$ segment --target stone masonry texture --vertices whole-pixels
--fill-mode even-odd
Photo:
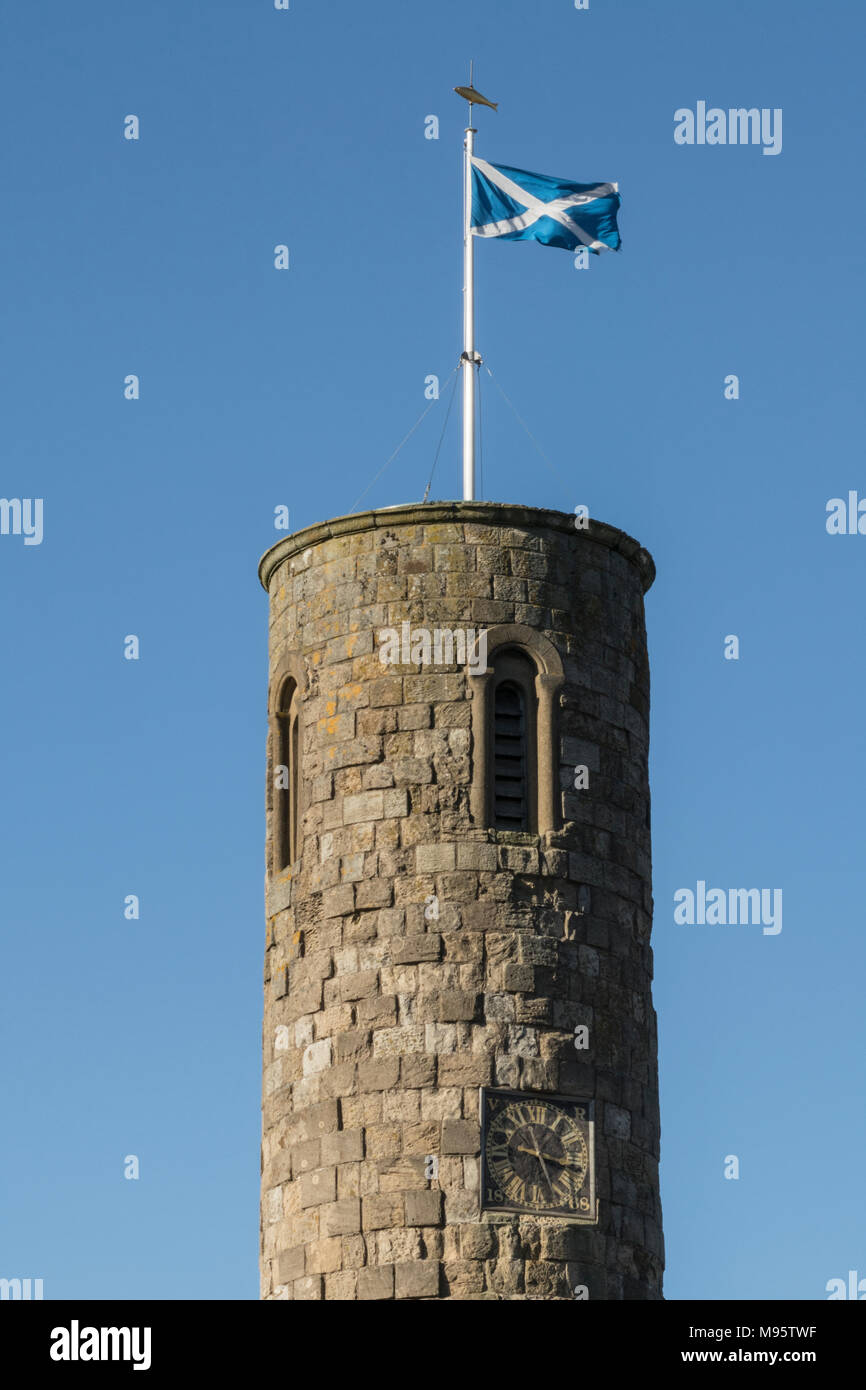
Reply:
[[[270,600],[271,699],[287,668],[301,673],[301,813],[298,853],[291,869],[273,871],[274,738],[269,741],[261,1235],[261,1297],[288,1300],[567,1300],[582,1288],[591,1301],[661,1299],[663,1248],[658,1179],[659,1135],[656,1022],[651,997],[651,882],[648,765],[649,680],[643,598],[655,575],[650,556],[625,534],[594,520],[582,531],[568,514],[514,505],[466,502],[406,506],[336,519],[283,539],[264,556],[259,573]],[[478,736],[472,676],[460,666],[382,665],[378,633],[408,621],[414,628],[485,629],[520,623],[552,642],[565,673],[554,700],[555,824],[542,835],[493,830],[473,819],[471,791]],[[594,1100],[598,1223],[480,1210],[480,1089],[484,1086]],[[574,790],[574,768],[589,767],[589,787]],[[575,1027],[589,1027],[589,1048],[575,1049]],[[439,918],[424,914],[435,894]]]

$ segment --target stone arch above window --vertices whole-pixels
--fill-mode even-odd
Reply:
[[[291,868],[300,856],[302,843],[300,828],[304,808],[301,766],[303,745],[302,706],[304,683],[303,666],[299,659],[293,656],[281,662],[272,684],[269,718],[270,729],[269,786],[268,800],[271,844],[270,869],[272,875],[277,875]]]
[[[555,785],[557,736],[555,696],[565,679],[561,659],[550,639],[524,624],[508,624],[491,627],[477,641],[470,676],[473,690],[472,711],[473,744],[472,813],[477,827],[522,830],[541,835],[557,828]],[[484,638],[486,639],[487,669],[476,670]]]

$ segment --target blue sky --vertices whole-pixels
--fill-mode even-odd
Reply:
[[[866,12],[844,1],[595,0],[581,13],[569,0],[379,3],[249,0],[114,0],[113,4],[48,2],[12,8],[3,20],[1,101],[4,132],[2,496],[45,499],[43,544],[0,535],[0,598],[4,639],[2,832],[4,1193],[0,1210],[0,1276],[43,1277],[46,1297],[256,1298],[267,610],[255,563],[274,539],[273,508],[288,505],[294,528],[347,511],[424,409],[425,377],[447,378],[460,352],[462,103],[451,93],[474,57],[476,85],[501,108],[477,113],[477,152],[488,159],[580,181],[619,180],[623,250],[576,271],[570,253],[529,243],[485,243],[477,249],[478,348],[557,470],[550,472],[486,376],[483,389],[484,497],[590,512],[640,538],[659,568],[647,605],[653,683],[652,764],[656,966],[668,1298],[824,1298],[827,1279],[866,1272],[864,1172],[864,585],[866,537],[826,534],[826,501],[866,487],[863,453],[862,59]],[[674,925],[673,892],[701,880],[712,886],[783,888],[783,931]],[[783,151],[674,144],[674,111],[698,103],[783,109]],[[421,499],[444,418],[444,397],[364,501],[374,507]],[[453,411],[430,496],[459,495],[458,419]],[[123,1179],[124,1155],[139,1155],[140,1181]],[[273,247],[290,246],[291,270],[275,271]],[[123,919],[128,893],[141,896],[141,920]],[[122,659],[128,633],[142,642],[139,662]],[[740,660],[722,659],[727,634],[740,636]],[[140,140],[122,138],[126,115],[139,115]],[[123,399],[127,374],[140,376],[141,399]],[[727,1154],[740,1158],[739,1181],[722,1177]],[[729,373],[740,377],[740,399],[723,398]],[[440,117],[439,141],[423,138],[429,114]]]

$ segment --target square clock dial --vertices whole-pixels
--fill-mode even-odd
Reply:
[[[501,1091],[482,1089],[482,1209],[524,1212],[557,1216],[586,1223],[595,1223],[596,1218],[593,1102],[524,1092]]]

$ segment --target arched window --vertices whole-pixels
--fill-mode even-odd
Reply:
[[[295,679],[288,677],[281,686],[275,714],[273,807],[274,815],[273,843],[274,847],[274,872],[279,872],[291,866],[297,860],[299,851],[300,787],[299,753],[300,745],[300,691]]]
[[[470,663],[472,748],[471,806],[474,823],[479,828],[544,835],[556,829],[562,820],[557,808],[558,778],[558,741],[557,704],[564,677],[562,662],[551,640],[526,624],[495,625],[484,633],[487,659],[479,670],[480,638]]]
[[[505,649],[495,653],[493,661],[492,755],[489,759],[491,823],[494,828],[524,831],[537,831],[536,725],[537,719],[535,684],[536,669],[533,662],[519,650]]]

